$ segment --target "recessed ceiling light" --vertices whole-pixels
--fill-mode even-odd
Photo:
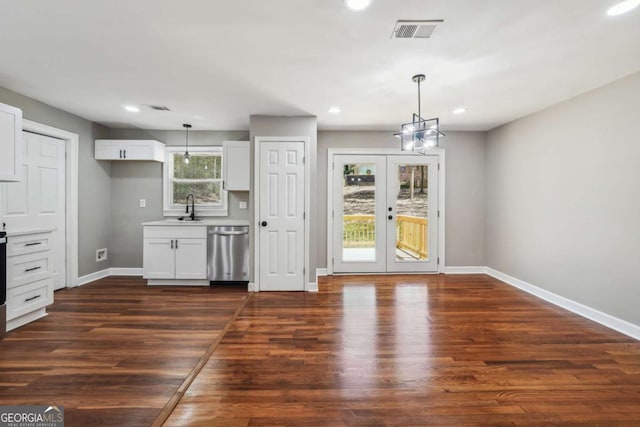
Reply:
[[[634,9],[640,5],[640,0],[625,0],[613,6],[607,10],[607,16],[615,16],[623,14],[628,12]]]
[[[455,114],[459,115],[460,114],[464,114],[467,110],[467,108],[465,107],[460,107],[453,110],[452,113]]]
[[[342,111],[341,110],[340,108],[336,106],[333,106],[329,108],[328,112],[332,114],[338,114]]]
[[[130,112],[135,113],[139,112],[140,110],[137,106],[129,105],[124,105],[123,107],[126,111]]]
[[[352,10],[357,11],[363,10],[370,6],[371,0],[345,0],[345,3],[346,7]]]

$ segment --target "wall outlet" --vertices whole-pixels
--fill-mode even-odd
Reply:
[[[98,249],[96,252],[96,262],[99,262],[106,261],[108,257],[108,252],[107,248],[102,248],[104,249]]]
[[[246,209],[248,208],[248,204],[247,201],[240,201],[239,204],[239,209]]]
[[[139,203],[139,207],[141,208],[145,208],[146,206],[146,199],[140,199]]]

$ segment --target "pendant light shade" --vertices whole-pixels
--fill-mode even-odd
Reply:
[[[425,74],[419,74],[412,77],[412,81],[418,84],[418,113],[413,113],[412,121],[401,125],[401,132],[393,135],[401,141],[401,150],[405,151],[409,150],[424,155],[428,154],[430,149],[439,147],[440,138],[446,135],[439,130],[439,118],[424,119],[421,115],[421,89],[420,85],[425,79]]]
[[[186,147],[184,157],[184,162],[185,164],[189,164],[190,158],[189,151],[188,153],[189,135],[189,130],[192,126],[189,124],[183,124],[184,129],[185,127],[186,133]]]

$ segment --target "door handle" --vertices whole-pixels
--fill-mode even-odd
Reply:
[[[177,251],[178,247],[178,239],[176,239],[175,242],[175,248]]]
[[[170,245],[171,245],[171,249],[174,249],[174,241],[172,238]]]
[[[393,218],[392,214],[391,216],[390,214],[388,217],[389,220],[392,220]]]
[[[389,207],[388,210],[390,212],[392,212],[393,208],[391,207]]]
[[[123,158],[126,159],[126,151],[127,150],[123,149]]]
[[[261,224],[262,227],[266,227],[268,225],[267,221],[262,221]]]

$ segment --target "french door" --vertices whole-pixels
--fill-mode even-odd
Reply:
[[[438,156],[392,155],[335,155],[333,170],[333,271],[337,273],[424,272],[434,272],[438,270],[437,252],[438,235]]]

